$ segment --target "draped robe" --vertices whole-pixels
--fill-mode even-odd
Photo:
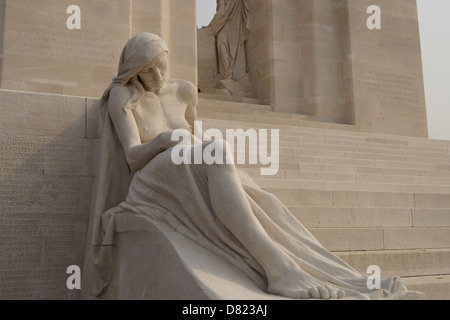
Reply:
[[[247,61],[245,45],[248,33],[251,29],[251,17],[249,7],[247,0],[219,0],[218,5],[217,12],[211,21],[210,26],[216,37],[218,56],[219,72],[223,79],[230,78],[239,82],[247,73]]]

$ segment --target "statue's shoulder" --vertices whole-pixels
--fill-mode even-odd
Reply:
[[[110,92],[110,100],[123,100],[128,99],[130,92],[128,88],[125,86],[119,85],[114,87],[113,87]]]
[[[186,80],[180,79],[169,79],[169,81],[171,81],[174,86],[176,86],[178,91],[181,92],[188,92],[193,93],[191,92],[196,92],[197,89],[195,85],[191,82]]]
[[[198,90],[196,86],[191,82],[186,80],[180,79],[170,79],[171,84],[176,88],[177,92],[177,94],[185,100],[197,99],[196,98]]]
[[[108,105],[110,109],[122,109],[128,101],[130,94],[130,92],[128,88],[124,86],[115,86],[110,90]]]

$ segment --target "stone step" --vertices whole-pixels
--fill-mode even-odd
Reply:
[[[450,186],[450,178],[433,177],[425,176],[411,176],[393,175],[375,174],[353,173],[342,173],[321,171],[309,172],[311,171],[291,170],[286,170],[284,173],[284,179],[289,180],[303,180],[313,181],[317,180],[322,181],[340,181],[362,183],[396,184],[397,185],[411,185],[434,186]],[[254,178],[264,178],[258,174],[258,170],[254,169],[248,173],[253,175]],[[283,172],[275,176],[268,176],[265,178],[276,178],[278,179],[283,178]]]
[[[252,114],[253,111],[263,111],[262,115],[272,115],[272,107],[267,105],[262,105],[259,100],[248,98],[244,98],[234,99],[237,101],[230,101],[214,100],[203,98],[200,94],[198,102],[197,109],[199,116],[206,112],[231,113],[235,114],[244,113]],[[279,117],[282,118],[286,118],[288,114],[280,114]],[[290,118],[293,118],[291,114]],[[211,120],[207,121],[211,123]]]
[[[289,209],[296,218],[307,228],[375,228],[398,227],[424,227],[435,226],[450,227],[450,209],[432,209],[410,208],[376,208],[364,207],[360,208],[350,207],[289,207]]]
[[[443,178],[435,180],[440,184],[445,184],[446,179],[448,179],[450,174],[450,169],[448,165],[391,161],[342,158],[336,158],[312,156],[292,156],[280,155],[279,160],[279,170],[299,170],[305,172],[328,172],[326,171],[312,171],[314,167],[321,168],[331,168],[329,173],[355,173],[366,174],[378,175],[407,176],[414,176],[434,178]],[[259,159],[257,154],[252,154],[253,158],[246,152],[244,162],[238,160],[235,154],[235,162],[238,167],[258,169],[266,166],[259,163]],[[251,164],[250,159],[257,162],[256,164]],[[335,171],[342,167],[344,171]],[[305,166],[312,166],[308,168],[305,170]],[[277,158],[271,158],[274,160]],[[424,181],[427,179],[421,179]]]
[[[441,177],[450,178],[450,171],[440,170],[431,170],[409,169],[393,168],[371,167],[358,167],[358,173],[367,174],[376,174],[396,176],[396,175],[409,176],[437,177]],[[300,171],[302,168],[300,165]]]
[[[257,100],[255,95],[253,91],[253,86],[250,82],[246,81],[237,82],[235,81],[220,81],[217,77],[215,80],[205,81],[198,81],[199,92],[199,96],[208,96],[209,99],[220,100],[228,98],[234,98],[236,99],[245,97],[250,98]],[[212,64],[210,67],[214,67]]]
[[[402,278],[403,283],[406,285],[409,290],[424,292],[429,300],[450,300],[450,275],[442,275],[438,276],[409,277]]]
[[[450,160],[450,152],[446,150],[441,150],[441,152],[432,152],[428,149],[411,151],[403,149],[392,149],[385,146],[373,147],[363,146],[362,144],[356,145],[345,145],[336,141],[323,142],[317,141],[299,141],[295,143],[290,142],[290,143],[280,139],[281,141],[285,142],[286,148],[317,150],[327,150],[339,152],[365,153],[372,154],[381,154],[384,156],[394,156],[413,159],[418,158],[439,159],[443,159],[449,162]]]
[[[286,162],[295,162],[312,164],[316,163],[322,165],[350,165],[362,167],[374,167],[382,169],[424,170],[429,171],[450,171],[450,164],[440,163],[415,162],[409,161],[397,161],[377,159],[370,159],[369,157],[353,158],[348,155],[344,157],[334,157],[306,155],[294,157],[290,156],[280,155],[280,160]]]
[[[340,134],[330,135],[326,136],[308,131],[295,133],[290,130],[283,129],[279,131],[280,136],[280,140],[283,144],[283,146],[295,148],[304,148],[309,146],[315,149],[326,149],[330,150],[356,152],[354,151],[399,155],[412,158],[430,157],[447,159],[450,162],[450,151],[448,148],[449,145],[428,145],[428,147],[421,146],[417,146],[409,144],[401,145],[393,144],[388,140],[384,143],[375,143],[367,142],[365,138],[360,137],[356,139],[352,136],[348,136]],[[225,129],[241,129],[245,131],[251,127],[242,127],[238,125],[215,125],[205,122],[203,126],[205,130],[212,127],[225,131]]]
[[[340,142],[336,141],[328,142],[324,144],[319,142],[313,143],[309,141],[305,142],[289,141],[280,136],[278,144],[280,154],[295,155],[305,155],[335,157],[355,157],[360,159],[379,160],[400,161],[417,162],[421,163],[425,162],[443,164],[450,164],[450,154],[445,151],[440,153],[432,153],[427,150],[416,152],[414,156],[407,151],[377,148],[371,148],[355,146],[343,146]],[[260,142],[258,136],[259,132],[255,130],[256,138],[246,140],[246,146],[258,147]],[[267,131],[267,145],[271,144],[272,133]],[[232,138],[240,132],[234,131],[229,138]],[[225,131],[221,136],[225,139],[228,137]],[[248,135],[251,133],[247,131]]]
[[[397,155],[378,153],[374,149],[371,153],[365,152],[342,151],[330,150],[325,148],[321,149],[317,148],[318,149],[286,148],[280,148],[278,154],[292,156],[290,155],[313,156],[329,158],[352,159],[363,159],[376,161],[380,160],[405,163],[414,163],[418,164],[422,163],[442,165],[450,168],[450,159],[446,157],[444,158],[435,158],[431,156],[425,157],[410,157],[402,155]]]
[[[412,250],[384,250],[364,251],[342,252],[333,252],[338,256],[358,271],[362,273],[367,273],[367,268],[372,265],[376,265],[380,267],[381,273],[381,277],[391,277],[396,276],[405,277],[420,276],[443,275],[443,274],[450,275],[450,249],[414,249]]]
[[[261,100],[256,98],[248,97],[244,97],[228,95],[226,92],[226,90],[214,88],[200,88],[201,92],[202,91],[199,95],[199,99],[216,101],[233,102],[249,103],[256,104],[262,104]]]
[[[230,96],[230,94],[228,90],[227,89],[215,88],[212,84],[202,85],[200,82],[199,84],[199,98],[200,96],[209,97],[207,96],[213,97]]]
[[[389,168],[375,167],[368,167],[352,165],[332,165],[334,164],[327,165],[300,163],[298,170],[304,172],[324,172],[345,173],[364,174],[379,175],[398,176],[421,177],[437,177],[450,178],[450,171],[438,170],[419,170],[395,168],[393,169]]]
[[[330,123],[314,121],[314,117],[306,115],[296,114],[289,114],[295,119],[299,119],[299,125],[296,129],[304,129],[315,130],[315,132],[323,136],[328,133],[339,132],[346,135],[353,135],[358,141],[367,137],[371,139],[366,142],[379,143],[383,143],[390,140],[390,143],[400,145],[409,145],[412,140],[415,145],[420,146],[429,147],[435,145],[442,145],[448,149],[450,142],[443,140],[433,140],[419,137],[401,136],[361,131],[355,126],[351,125]],[[232,121],[228,121],[220,118],[220,116],[208,117],[208,122],[215,125],[227,125],[225,126],[233,125]],[[264,122],[247,123],[241,122],[243,123],[235,123],[235,125],[251,127],[261,127]],[[281,113],[275,112],[271,112],[270,116],[275,119]],[[201,112],[198,117],[202,117]]]
[[[322,168],[342,168],[347,171],[335,171],[339,169],[329,169],[333,173],[353,173],[355,169],[362,174],[374,174],[414,176],[433,177],[439,177],[445,179],[450,177],[450,165],[435,164],[380,160],[342,158],[321,157],[317,156],[299,156],[301,155],[292,156],[280,155],[279,160],[279,170],[297,170],[311,172],[313,167]],[[246,154],[244,163],[238,161],[235,154],[235,162],[238,167],[258,169],[266,166],[261,164],[257,155],[253,155],[257,162],[257,164],[249,164],[249,154]],[[309,168],[305,170],[305,166],[313,166]]]
[[[281,136],[278,141],[280,152],[291,154],[302,154],[305,152],[317,152],[317,154],[329,154],[334,157],[339,156],[345,156],[345,154],[367,154],[366,158],[382,159],[406,161],[424,162],[450,163],[450,152],[444,150],[440,152],[430,152],[429,150],[415,151],[410,151],[398,149],[383,148],[379,147],[375,148],[359,145],[351,145],[347,142],[335,141],[310,141],[304,138],[296,139],[299,141],[288,140]],[[259,140],[250,140],[246,139],[246,145],[254,146],[258,146]],[[222,131],[222,138],[227,139],[227,131]],[[249,134],[252,132],[242,129],[241,133]],[[259,131],[253,128],[254,134],[258,137]],[[232,129],[236,136],[240,132],[236,129]],[[272,136],[272,132],[267,132],[268,140]],[[270,139],[267,144],[271,143]]]
[[[270,111],[271,106],[247,103],[226,103],[222,105],[223,101],[216,101],[212,104],[204,104],[210,101],[205,99],[201,101],[197,107],[198,114],[204,119],[205,123],[210,124],[211,126],[227,128],[232,126],[212,121],[207,118],[213,115],[222,117],[223,120],[234,121],[229,116],[244,115],[253,115],[253,118],[249,118],[244,122],[236,123],[234,127],[238,126],[244,128],[265,128],[266,126],[271,124],[271,122],[266,122],[267,119],[275,119],[280,120],[275,123],[281,128],[288,131],[297,127],[298,122],[286,122],[286,120],[310,119],[310,116],[304,115],[299,115],[287,113],[279,113],[277,117],[273,117],[273,112]],[[251,121],[254,120],[259,120],[260,118],[263,122],[259,124]],[[250,126],[247,124],[253,124]],[[296,126],[292,126],[293,123]]]
[[[248,173],[253,179],[273,179],[290,180],[295,187],[298,186],[297,181],[312,181],[339,182],[352,182],[356,184],[363,184],[374,185],[379,184],[381,188],[386,187],[391,187],[396,184],[399,191],[406,190],[405,187],[410,186],[419,186],[423,187],[428,186],[432,188],[438,188],[439,186],[450,187],[450,178],[444,178],[428,176],[412,175],[395,175],[373,174],[367,174],[356,172],[350,170],[358,170],[358,167],[344,166],[340,166],[346,168],[347,172],[343,171],[324,171],[306,171],[301,168],[289,169],[281,169],[274,175],[266,176],[262,176],[260,168],[246,167],[240,168]],[[271,182],[263,180],[261,186]],[[424,189],[418,187],[418,191]],[[441,190],[450,190],[447,188]],[[286,186],[290,186],[287,182]],[[391,186],[384,186],[388,184]]]
[[[241,122],[258,123],[260,125],[252,127],[260,127],[264,128],[265,126],[260,124],[268,124],[280,126],[298,126],[298,120],[294,119],[278,118],[270,117],[270,116],[247,114],[242,114],[224,113],[213,111],[203,111],[201,114],[201,119],[206,119],[204,118],[219,116],[223,119],[230,121]]]
[[[262,178],[253,178],[258,185],[263,188],[299,190],[300,189],[340,191],[355,191],[378,192],[416,193],[431,194],[435,193],[450,196],[450,185],[419,185],[395,183],[375,183],[361,182],[341,181],[319,180],[292,180],[277,178],[266,178],[272,176],[262,176]]]
[[[267,124],[264,120],[268,117],[272,119],[278,119],[282,120],[286,119],[295,120],[315,120],[311,115],[296,114],[279,112],[274,113],[271,106],[261,104],[257,101],[252,101],[252,99],[243,99],[243,102],[233,101],[209,100],[211,99],[200,98],[197,107],[199,117],[207,119],[206,122],[216,126],[230,127],[231,124],[228,115],[245,114],[259,116],[263,117],[261,122],[256,122],[246,121],[255,125],[252,127],[263,127]],[[240,122],[235,124],[235,126],[250,128],[249,123]],[[289,123],[279,123],[284,127],[289,126]],[[246,103],[245,100],[249,100]],[[253,118],[257,120],[259,118]]]
[[[367,208],[400,208],[423,209],[450,209],[450,194],[446,193],[433,193],[391,192],[348,190],[309,188],[302,186],[296,188],[276,187],[277,180],[272,179],[272,185],[268,185],[267,187],[263,187],[266,191],[275,195],[288,207],[299,207],[303,206],[310,207],[344,207]]]
[[[420,179],[420,177],[441,177],[450,178],[450,171],[434,170],[424,170],[424,171],[405,169],[392,169],[388,168],[366,167],[351,165],[322,165],[314,163],[292,163],[292,167],[296,167],[293,169],[280,169],[276,175],[272,176],[261,176],[259,167],[265,167],[261,165],[238,165],[241,169],[245,171],[254,178],[262,178],[287,179],[287,172],[314,174],[314,173],[323,174],[329,173],[330,174],[352,174],[356,176],[361,175],[386,176],[393,177],[403,177]]]
[[[267,118],[257,118],[247,119],[244,121],[236,122],[227,118],[227,112],[212,112],[205,114],[202,112],[198,112],[198,117],[213,125],[219,125],[234,126],[238,125],[239,127],[270,128],[272,122],[267,122],[266,119],[275,119],[282,120],[286,118],[286,113],[280,113],[283,117],[278,117],[279,112],[271,112],[265,116]],[[310,115],[296,114],[288,114],[291,119],[298,121],[293,128],[289,123],[283,123],[282,121],[276,122],[279,129],[284,128],[289,130],[299,128],[308,128],[317,132],[321,130],[341,131],[348,132],[360,132],[358,128],[352,125],[329,123],[316,121],[315,117]]]
[[[420,163],[413,162],[399,161],[382,160],[366,159],[345,158],[335,157],[317,157],[317,164],[348,165],[353,165],[367,167],[373,167],[394,169],[423,170],[427,170],[450,171],[450,164],[428,163],[424,162]],[[303,158],[300,162],[304,161],[304,163],[312,163],[314,157],[311,159]],[[290,162],[286,160],[285,162]]]
[[[250,170],[256,173],[256,172],[260,172],[260,168],[263,167],[267,167],[260,164],[249,164],[247,160],[245,163],[238,163],[236,159],[235,158],[235,163],[237,167],[242,169],[249,170]],[[299,166],[299,162],[285,161],[281,160],[279,163],[279,169],[282,170],[298,170]]]
[[[296,162],[301,162],[304,157],[310,158],[306,163],[330,164],[337,165],[347,165],[371,167],[386,167],[415,170],[433,170],[450,171],[450,158],[430,155],[422,157],[411,157],[403,155],[389,154],[385,154],[376,150],[362,150],[366,152],[330,150],[324,146],[316,146],[312,148],[308,146],[295,148],[279,146],[278,153],[281,161]],[[256,135],[251,142],[245,139],[245,151],[253,156],[259,151],[259,142],[255,140],[259,137]],[[264,144],[270,149],[268,151],[271,155],[271,145],[274,141],[268,141]],[[235,156],[238,151],[237,146],[234,147]],[[228,135],[224,134],[221,138],[226,139]],[[268,134],[269,140],[272,135]],[[235,136],[228,136],[229,139]]]
[[[281,122],[278,127],[282,136],[288,133],[294,134],[299,137],[305,136],[326,139],[332,138],[347,141],[381,144],[388,144],[394,147],[410,146],[419,147],[450,150],[450,141],[433,140],[424,138],[414,137],[395,136],[383,134],[366,132],[360,132],[355,126],[347,125],[326,123],[314,121],[309,121],[301,120],[309,116],[297,115],[299,120],[299,125],[295,126],[283,125]],[[240,122],[218,119],[210,119],[204,118],[205,126],[232,128],[236,127],[244,129],[251,128],[275,128],[268,123],[248,122]],[[202,114],[199,112],[199,118],[202,118]],[[273,115],[277,113],[271,113]],[[275,118],[275,116],[270,117]]]
[[[324,247],[331,251],[353,251],[392,250],[417,249],[446,249],[450,248],[450,227],[390,227],[386,228],[307,228],[318,240]]]

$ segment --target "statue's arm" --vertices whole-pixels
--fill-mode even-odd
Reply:
[[[191,128],[191,133],[195,135],[197,133],[202,133],[202,141],[208,141],[212,139],[204,133],[199,126],[197,119],[197,114],[198,94],[198,90],[192,82],[186,82],[184,90],[187,103],[187,107],[185,115],[186,120],[189,124]]]
[[[160,134],[152,140],[142,145],[140,137],[139,130],[132,111],[123,109],[127,101],[127,88],[118,86],[111,91],[108,106],[111,118],[120,141],[124,150],[125,156],[130,167],[134,172],[140,169],[150,162],[156,155],[168,148],[167,144],[171,141],[171,132],[165,132]]]
[[[185,117],[191,128],[194,128],[195,121],[197,120],[197,114],[198,94],[198,90],[193,83],[185,81],[183,90],[184,94],[183,93],[184,98],[187,103],[186,114],[185,112]]]

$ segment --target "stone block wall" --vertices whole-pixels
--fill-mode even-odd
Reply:
[[[4,89],[77,96],[100,97],[103,91],[117,73],[117,67],[122,49],[128,39],[139,32],[151,32],[160,35],[167,43],[171,51],[170,60],[172,77],[185,79],[195,83],[197,78],[195,0],[117,0],[113,1],[101,0],[92,1],[86,0],[0,0],[0,88]],[[80,6],[81,29],[68,29],[66,23],[70,15],[65,12],[70,5]]]
[[[87,110],[92,110],[97,100],[77,97],[0,90],[0,144],[1,148],[0,161],[0,299],[79,299],[80,290],[68,290],[66,283],[69,276],[66,272],[68,267],[72,265],[83,267],[84,251],[95,160],[97,122],[93,113]]]
[[[273,106],[273,111],[311,115],[318,121],[357,125],[361,131],[421,137],[427,137],[427,124],[416,1],[365,0],[361,1],[339,0],[300,0],[296,1],[274,0],[253,0],[252,4],[254,15],[254,28],[249,38],[248,51],[252,82],[255,87],[256,97],[264,103]],[[381,30],[371,30],[366,26],[371,14],[366,11],[372,4],[381,8]]]
[[[344,42],[346,46],[344,81],[349,84],[346,93],[347,97],[351,97],[351,102],[354,115],[354,123],[359,126],[365,131],[421,137],[428,137],[427,120],[423,76],[417,5],[415,0],[392,1],[386,0],[368,0],[356,1],[346,0],[341,3],[348,14],[348,33]],[[368,7],[375,4],[381,9],[381,30],[368,30],[366,26],[367,19],[370,15],[366,12]]]

